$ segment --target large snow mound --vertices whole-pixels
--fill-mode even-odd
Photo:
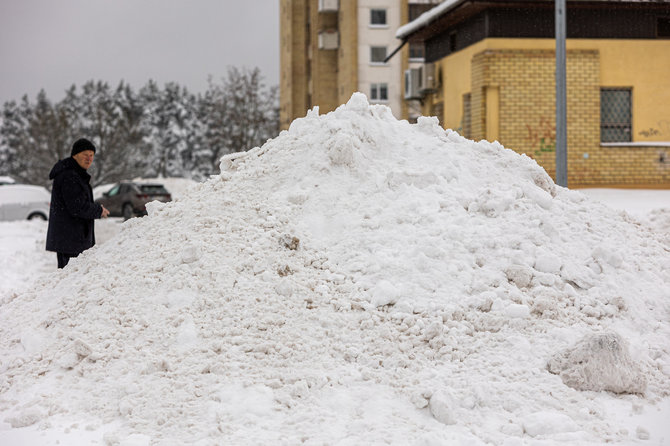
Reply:
[[[347,104],[323,116],[316,109],[261,147],[221,159],[222,174],[194,187],[173,202],[149,206],[149,217],[127,221],[116,238],[89,250],[30,291],[3,299],[0,308],[0,421],[16,426],[32,425],[47,429],[55,417],[86,418],[91,431],[104,430],[106,444],[123,444],[139,436],[152,444],[324,444],[481,444],[533,437],[572,444],[630,440],[631,433],[608,419],[593,392],[575,390],[546,368],[549,361],[587,335],[608,331],[628,340],[631,364],[646,380],[645,394],[620,396],[648,405],[670,393],[670,247],[659,237],[627,216],[556,185],[534,161],[494,143],[470,141],[424,117],[415,125],[396,120],[386,106],[370,106],[362,94],[355,94]]]

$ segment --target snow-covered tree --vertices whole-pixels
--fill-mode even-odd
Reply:
[[[41,90],[37,96],[35,104],[31,104],[27,96],[24,96],[19,104],[11,101],[4,105],[2,127],[0,131],[5,149],[3,151],[3,164],[7,162],[6,173],[11,175],[20,182],[39,184],[48,184],[48,173],[61,154],[63,145],[68,134],[61,129],[68,126],[66,114],[61,108],[52,104],[48,99],[45,92]]]
[[[11,101],[4,104],[0,125],[0,174],[12,176],[23,182],[49,185],[48,174],[55,161],[69,156],[72,142],[81,137],[89,138],[97,146],[96,159],[89,172],[95,185],[141,176],[182,176],[199,180],[219,172],[219,159],[228,153],[248,150],[263,143],[278,133],[279,113],[277,88],[265,86],[259,70],[230,68],[219,84],[210,81],[205,94],[195,96],[176,83],[168,83],[162,88],[151,80],[136,93],[122,81],[114,90],[105,82],[89,80],[79,89],[73,84],[59,103],[52,104],[42,90],[33,104],[26,95],[20,102]]]
[[[147,139],[151,148],[149,154],[146,171],[151,175],[166,177],[170,176],[191,177],[192,161],[192,144],[191,129],[194,125],[195,112],[194,108],[195,98],[184,88],[175,83],[167,83],[162,91],[154,82],[150,81],[140,92],[145,109],[145,125],[148,129]]]
[[[239,69],[232,66],[220,84],[210,81],[209,87],[201,101],[201,121],[204,127],[201,155],[209,159],[209,167],[213,173],[218,172],[220,158],[229,153],[244,151],[263,144],[266,140],[278,135],[279,114],[277,89],[266,87],[259,69]]]

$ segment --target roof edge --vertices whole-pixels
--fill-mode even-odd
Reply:
[[[447,0],[433,8],[425,12],[414,20],[398,28],[395,35],[397,39],[407,40],[409,36],[424,28],[448,12],[454,9],[460,5],[467,2],[476,3],[483,3],[487,2],[500,3],[504,3],[504,1],[496,0]],[[570,3],[588,2],[589,3],[624,3],[669,4],[670,0],[566,0]],[[554,3],[554,0],[517,0],[532,3]]]

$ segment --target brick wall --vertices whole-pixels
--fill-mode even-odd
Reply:
[[[540,50],[488,49],[473,56],[471,64],[471,127],[473,139],[485,139],[487,127],[486,89],[492,87],[499,88],[499,111],[489,111],[488,116],[497,116],[499,121],[499,141],[506,147],[534,158],[551,176],[555,178],[555,63],[553,50]],[[600,147],[600,59],[598,50],[571,50],[567,52],[568,124],[568,183],[570,187],[589,186],[645,186],[670,187],[670,162],[667,148],[634,146],[620,147]]]

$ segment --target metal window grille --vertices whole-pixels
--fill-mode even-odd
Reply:
[[[632,133],[632,100],[631,102],[632,92],[630,88],[601,88],[601,101],[600,105],[601,109],[601,142],[630,142]]]
[[[373,25],[385,25],[387,24],[386,15],[386,10],[384,9],[371,9],[370,12],[370,24]]]
[[[462,130],[462,136],[466,138],[471,138],[471,95],[472,94],[468,93],[463,95],[463,107]]]

